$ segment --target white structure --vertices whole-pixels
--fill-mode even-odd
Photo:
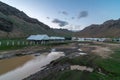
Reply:
[[[77,37],[72,37],[73,42],[74,41],[78,39]]]
[[[32,35],[28,37],[27,40],[35,40],[36,35]]]
[[[60,37],[52,36],[51,35],[50,40],[65,40],[65,38],[64,37]]]
[[[102,42],[106,40],[108,38],[78,38],[78,41],[98,41]]]
[[[120,38],[114,38],[113,41],[118,42],[120,42]]]
[[[71,65],[70,68],[71,70],[75,70],[86,71],[93,72],[94,69],[89,67],[77,65]]]
[[[59,37],[53,36],[49,37],[48,35],[44,34],[42,35],[32,35],[27,38],[27,40],[36,41],[41,41],[54,40],[65,40],[65,38],[63,37]]]
[[[85,38],[78,38],[78,41],[85,41]]]
[[[27,38],[27,40],[31,40],[40,41],[45,40],[49,40],[49,36],[44,34],[42,35],[32,35]]]

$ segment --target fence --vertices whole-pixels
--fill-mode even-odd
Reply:
[[[0,46],[17,46],[28,45],[32,45],[39,44],[31,41],[16,41],[12,40],[14,41],[0,41]]]

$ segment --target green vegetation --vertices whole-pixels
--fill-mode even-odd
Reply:
[[[81,72],[77,71],[62,71],[64,72],[60,72],[56,74],[51,74],[42,80],[79,80],[80,78],[79,74],[80,76],[81,74]],[[52,76],[51,77],[51,75],[52,75]],[[53,76],[54,76],[54,77],[53,78]]]
[[[1,39],[0,42],[0,50],[8,50],[19,49],[27,46],[31,44],[27,41],[23,39]]]
[[[111,55],[111,58],[105,59],[98,59],[95,61],[98,66],[102,68],[107,72],[112,74],[113,75],[120,76],[120,50],[116,50],[114,53],[114,54]],[[120,77],[119,76],[119,78],[120,78]]]
[[[16,39],[0,39],[0,50],[13,50],[20,49],[25,47],[34,46],[43,46],[47,48],[51,48],[53,46],[62,45],[71,43],[71,41],[67,41],[59,42],[61,41],[53,42],[47,42],[44,44],[37,43],[28,41],[27,40],[23,38],[24,39],[18,38]]]
[[[107,76],[94,72],[95,73],[91,73],[83,71],[83,72],[75,70],[71,71],[72,70],[67,70],[65,71],[59,72],[55,74],[51,74],[43,79],[44,80],[50,80],[48,79],[53,80],[113,80],[111,79]],[[117,78],[115,79],[117,80]],[[52,76],[51,77],[51,75],[52,75]],[[54,76],[54,77],[53,78],[53,76]]]
[[[80,56],[73,58],[64,57],[61,59],[59,59],[53,62],[57,63],[55,62],[57,62],[61,64],[70,63],[68,64],[75,65],[82,65],[92,67],[94,67],[94,63],[95,65],[94,61],[96,58],[100,58],[99,57],[95,55],[89,54],[90,55]]]
[[[57,62],[61,64],[69,63],[73,65],[84,65],[89,67],[93,67],[94,68],[94,72],[90,73],[91,72],[82,71],[84,72],[75,70],[74,71],[68,70],[62,71],[55,74],[53,73],[43,79],[44,80],[50,80],[48,79],[53,80],[120,80],[120,50],[116,50],[115,49],[114,54],[112,54],[110,58],[103,59],[103,58],[93,55],[89,54],[91,55],[86,56],[82,56],[71,59],[67,58],[67,57],[60,59],[59,59],[54,62]],[[101,73],[95,68],[99,68],[103,71]]]

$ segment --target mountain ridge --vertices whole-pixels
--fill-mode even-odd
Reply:
[[[120,19],[116,20],[112,20],[114,19],[106,21],[102,24],[93,24],[76,33],[75,35],[79,37],[112,37],[110,38],[115,37],[120,37]]]
[[[54,31],[55,30],[51,28],[47,25],[43,23],[36,19],[30,17],[22,11],[19,10],[14,7],[7,5],[7,4],[0,1],[0,37],[2,38],[6,38],[8,37],[13,38],[22,37],[26,37],[33,34],[46,34],[54,36],[68,36],[68,33],[61,33]],[[73,33],[70,31],[69,31],[69,32]]]

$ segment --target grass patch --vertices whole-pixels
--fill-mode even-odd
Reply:
[[[24,45],[22,46],[23,45],[19,46],[4,46],[0,47],[0,51],[9,50],[22,49],[20,48],[28,47]]]
[[[73,58],[63,57],[62,59],[58,59],[52,62],[57,63],[63,64],[68,63],[72,65],[82,65],[92,67],[94,66],[94,60],[98,57],[96,55],[88,54],[89,55],[80,56]]]
[[[119,75],[120,77],[120,50],[115,50],[114,54],[111,55],[111,58],[103,59],[98,59],[95,61],[98,66],[102,68],[106,71],[112,73],[114,75]]]
[[[83,72],[76,70],[71,70],[73,71],[70,70],[66,70],[68,71],[64,71],[56,73],[52,73],[43,79],[41,80],[119,80],[120,78],[120,77],[115,77],[103,75],[96,72],[94,72],[92,73],[83,71]]]
[[[57,41],[50,43],[52,42],[48,42],[44,44],[39,44],[41,43],[38,44],[34,42],[32,42],[32,45],[30,41],[28,41],[25,39],[24,38],[22,39],[16,38],[18,39],[0,39],[0,51],[9,50],[13,50],[20,49],[25,47],[34,46],[41,46],[50,47],[59,45],[63,45],[66,44],[66,45],[72,42],[70,41],[66,41],[60,42],[62,41]]]
[[[1,51],[6,50],[11,50],[23,48],[29,46],[30,46],[30,42],[26,41],[28,40],[22,39],[0,39],[0,44],[1,42],[0,46],[0,50],[3,50]]]
[[[80,78],[81,72],[77,71],[62,71],[64,72],[60,72],[55,74],[53,73],[43,79],[44,80],[80,80]],[[52,75],[52,76],[51,77],[51,75]]]
[[[106,60],[101,60],[97,61],[97,65],[104,70],[111,73],[116,75],[120,75],[120,61],[119,61],[112,59],[104,59]]]
[[[81,57],[77,57],[72,59],[70,59],[67,57],[60,59],[56,60],[55,63],[58,62],[60,64],[71,63],[69,64],[76,65],[83,65],[90,66],[94,68],[98,67],[102,69],[103,70],[105,70],[101,72],[105,74],[101,74],[96,70],[93,72],[92,73],[83,71],[84,72],[74,70],[74,71],[69,70],[65,71],[62,71],[57,73],[53,73],[43,79],[44,80],[120,80],[120,50],[116,50],[115,49],[114,54],[111,55],[111,58],[104,59],[100,57],[94,55],[90,55]]]

